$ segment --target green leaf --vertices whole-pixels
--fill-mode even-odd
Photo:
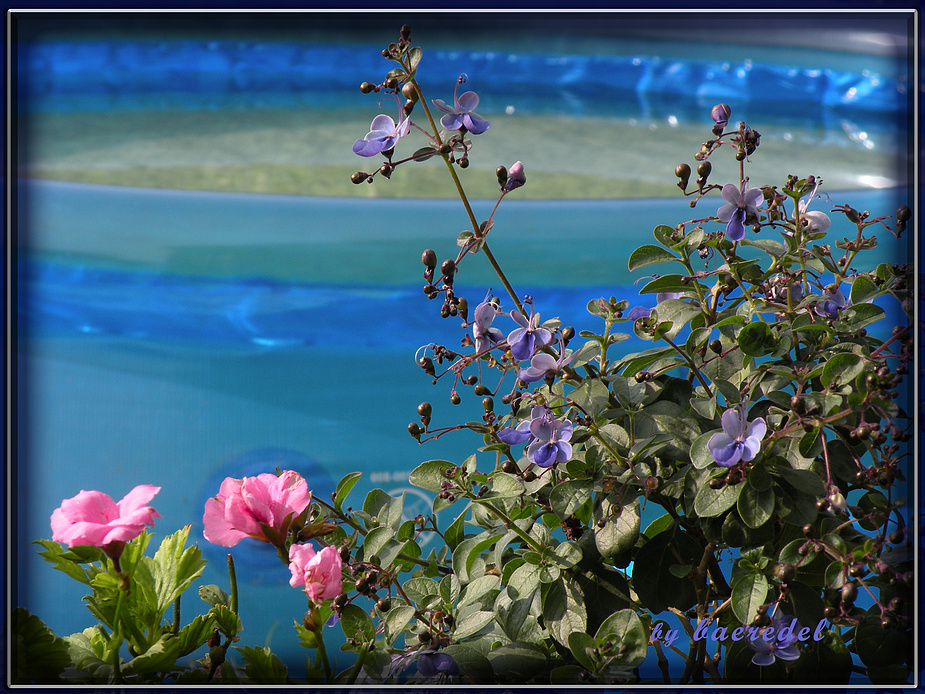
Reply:
[[[787,251],[784,245],[777,241],[769,239],[754,239],[744,238],[739,242],[743,246],[751,246],[762,250],[772,256],[779,257],[785,255]]]
[[[152,565],[157,599],[157,616],[158,622],[167,609],[202,573],[206,564],[198,547],[184,548],[190,531],[191,526],[187,525],[179,531],[164,538],[154,556]]]
[[[549,494],[549,502],[554,513],[563,520],[575,514],[582,505],[590,499],[591,491],[589,481],[585,479],[567,479],[556,485]]]
[[[823,385],[828,388],[836,379],[839,385],[844,385],[849,384],[864,371],[865,364],[858,355],[851,353],[846,353],[842,352],[834,355],[826,361],[820,379]]]
[[[826,630],[821,641],[817,642],[810,640],[793,666],[794,684],[818,685],[820,683],[846,685],[849,681],[852,663],[850,652],[839,635],[834,631]]]
[[[574,632],[585,631],[587,618],[582,595],[571,582],[567,583],[562,578],[544,585],[541,595],[543,621],[549,632],[561,645],[568,646],[569,635]]]
[[[338,483],[335,489],[335,493],[333,503],[336,510],[341,511],[344,502],[349,493],[363,474],[359,472],[351,472],[342,478]]]
[[[200,598],[212,607],[225,606],[230,606],[230,601],[229,596],[217,585],[212,584],[200,587],[198,593]]]
[[[444,460],[431,460],[421,464],[412,471],[409,476],[409,482],[416,486],[432,492],[442,492],[441,483],[447,479],[443,473],[445,469],[457,467],[452,463]]]
[[[758,607],[765,602],[769,586],[768,582],[763,574],[756,572],[747,572],[736,580],[732,585],[732,607],[737,619],[743,624],[750,624],[756,615]]]
[[[493,610],[481,610],[473,609],[470,613],[465,610],[461,610],[461,616],[458,616],[454,629],[454,639],[461,640],[473,636],[494,620],[495,614]]]
[[[672,261],[681,262],[680,258],[664,249],[660,247],[652,245],[644,245],[637,248],[631,255],[628,262],[628,268],[630,272],[645,266]]]
[[[648,638],[646,630],[636,612],[631,609],[624,609],[614,614],[603,622],[595,634],[595,642],[602,643],[612,637],[619,641],[621,650],[626,647],[618,661],[622,668],[631,669],[639,666],[645,659],[648,648]]]
[[[595,649],[596,645],[595,639],[582,631],[570,634],[568,638],[568,647],[575,658],[586,670],[593,671],[595,668],[595,664],[592,658],[592,649]]]
[[[672,525],[666,530],[658,534],[643,545],[636,553],[632,575],[632,585],[640,600],[655,615],[671,606],[684,611],[696,603],[697,595],[690,580],[678,578],[670,573],[669,567],[680,562],[699,565],[704,551],[698,542],[676,525]]]
[[[244,672],[253,683],[260,684],[285,684],[287,680],[287,668],[280,658],[271,652],[269,647],[235,647],[242,655],[245,665]]]
[[[13,610],[11,621],[11,633],[12,659],[10,664],[12,669],[12,683],[17,684],[47,684],[61,681],[58,675],[71,665],[68,644],[60,638],[37,617],[20,606]]]
[[[431,578],[424,577],[410,578],[404,583],[403,588],[409,599],[413,601],[418,608],[424,609],[433,603],[433,598],[440,598],[439,583]]]
[[[854,642],[856,652],[863,663],[869,667],[885,666],[893,664],[906,662],[906,654],[911,648],[911,642],[908,631],[901,629],[885,629],[881,626],[879,609],[873,606],[864,616],[858,626]]]
[[[485,575],[474,580],[466,586],[462,588],[457,607],[461,607],[471,604],[480,602],[485,595],[500,588],[501,580],[499,576],[493,575]]]
[[[750,323],[741,330],[737,336],[737,343],[742,352],[748,356],[759,357],[774,351],[776,344],[770,329],[767,323],[760,321]]]
[[[875,304],[864,303],[851,306],[845,310],[844,317],[845,322],[849,325],[851,330],[858,330],[884,318],[886,314],[883,308]]]
[[[606,499],[602,505],[602,512],[606,519],[604,526],[599,528],[595,524],[594,534],[595,546],[603,557],[613,557],[631,549],[639,538],[640,526],[638,500],[623,508],[619,516],[615,518],[606,518],[611,513],[612,505]]]
[[[701,470],[716,462],[714,457],[708,446],[708,443],[711,437],[721,430],[714,430],[702,434],[695,439],[691,445],[690,450],[690,457],[692,465],[696,468]]]
[[[864,303],[871,299],[875,298],[881,293],[874,282],[864,274],[856,276],[852,284],[850,295],[850,302],[855,305]]]
[[[773,513],[775,504],[775,495],[773,489],[769,486],[763,490],[755,489],[751,484],[746,483],[737,501],[737,510],[743,522],[750,528],[758,528],[768,521]]]
[[[810,431],[803,434],[800,439],[798,448],[800,455],[806,458],[815,458],[822,454],[823,450],[823,440],[822,429],[817,426]]]
[[[397,530],[402,520],[403,497],[397,498],[393,497],[381,489],[373,489],[368,493],[362,510],[375,520],[375,526],[388,526]]]
[[[495,675],[491,663],[487,657],[474,648],[460,644],[452,644],[442,650],[456,662],[462,676],[470,682],[481,684],[488,684],[495,682]]]
[[[217,605],[210,610],[208,614],[212,614],[221,633],[228,637],[233,637],[242,631],[243,627],[238,615],[225,605]]]
[[[453,564],[458,578],[462,584],[469,583],[474,577],[470,577],[470,572],[477,557],[484,551],[504,536],[505,533],[498,533],[486,536],[485,532],[480,536],[462,541],[453,552]]]
[[[502,499],[517,497],[524,493],[523,483],[515,476],[504,472],[498,471],[491,474],[488,479],[488,491],[475,501],[485,502]]]
[[[182,657],[196,650],[200,647],[205,644],[208,639],[211,635],[215,624],[214,616],[210,615],[197,615],[189,624],[181,628],[177,637],[179,644],[179,650],[178,657]]]
[[[468,504],[455,520],[447,528],[444,533],[444,538],[447,545],[451,551],[455,550],[459,543],[464,539],[465,535],[464,527],[465,523],[465,518],[469,509]]]
[[[809,469],[797,469],[781,466],[773,466],[769,468],[771,473],[786,480],[790,485],[804,493],[817,498],[825,497],[826,489],[825,484],[818,474]]]
[[[545,672],[547,664],[543,650],[530,643],[516,641],[493,649],[486,655],[499,681],[509,684],[524,684],[533,682]]]
[[[375,639],[375,628],[371,619],[365,610],[357,605],[352,603],[348,603],[342,608],[340,618],[340,623],[346,639],[356,639],[367,642],[371,641]]]
[[[585,412],[593,417],[608,407],[609,399],[609,392],[607,386],[602,381],[595,379],[584,380],[584,382],[570,394],[570,398]]]
[[[393,607],[385,616],[384,622],[387,645],[391,646],[402,632],[408,625],[414,617],[415,608],[409,605],[401,605]]]
[[[395,535],[395,531],[390,527],[379,527],[375,528],[368,533],[363,544],[363,555],[365,560],[374,555],[378,554],[389,540]]]
[[[164,634],[144,652],[123,665],[122,670],[123,675],[153,673],[177,669],[176,660],[180,655],[181,645],[178,639],[171,634]]]
[[[706,518],[718,516],[735,505],[745,484],[725,485],[719,489],[713,489],[708,484],[704,484],[698,490],[694,500],[694,511],[698,516]]]

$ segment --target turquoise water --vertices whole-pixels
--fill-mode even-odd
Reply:
[[[14,601],[40,615],[58,634],[70,634],[92,623],[80,600],[83,588],[48,566],[28,542],[49,535],[50,511],[81,489],[101,489],[117,499],[141,482],[164,487],[153,503],[161,515],[154,529],[161,536],[190,522],[210,562],[202,582],[226,585],[223,550],[200,540],[202,505],[224,479],[287,466],[301,471],[322,498],[346,471],[364,471],[354,503],[373,487],[405,493],[411,516],[425,509],[423,496],[407,484],[407,473],[422,461],[437,458],[460,461],[482,442],[462,433],[420,446],[405,432],[419,402],[430,400],[436,427],[480,417],[480,399],[465,392],[456,408],[443,381],[434,387],[413,361],[417,348],[432,341],[456,348],[463,333],[456,319],[442,321],[420,290],[420,252],[427,247],[455,256],[455,235],[468,224],[458,203],[450,201],[382,200],[182,192],[24,180],[20,181],[16,302],[17,354],[16,568]],[[480,75],[487,109],[569,117],[576,127],[604,118],[698,124],[711,103],[732,96],[795,142],[838,139],[843,150],[866,152],[865,138],[902,154],[904,138],[895,85],[906,83],[891,59],[822,54],[824,69],[811,67],[818,54],[801,52],[796,65],[772,60],[797,53],[765,47],[762,62],[743,57],[740,46],[693,57],[680,55],[681,43],[659,55],[665,43],[636,41],[630,55],[532,55],[522,52],[435,50],[435,76],[452,81],[461,70]],[[178,54],[162,42],[106,39],[41,43],[24,55],[18,75],[34,113],[150,111],[177,108],[219,112],[293,106],[322,94],[339,104],[371,66],[345,57],[378,52],[349,45],[300,48],[299,44],[189,40]],[[626,262],[636,245],[650,242],[655,223],[673,224],[694,215],[684,200],[519,201],[510,199],[499,210],[491,246],[519,294],[532,294],[544,319],[557,316],[578,330],[599,327],[584,307],[591,298],[636,295]],[[305,595],[287,586],[288,573],[273,556],[245,544],[236,548],[245,644],[273,646],[298,676],[303,661],[290,627],[305,609]],[[831,201],[887,215],[908,200],[905,190],[889,186],[907,179],[893,176],[861,191],[831,192]],[[497,282],[482,257],[469,257],[456,287],[474,306]],[[338,58],[337,83],[318,91],[318,77],[301,69]],[[895,262],[911,259],[911,241],[894,245],[881,235],[880,259]],[[808,106],[796,113],[777,93],[802,98]],[[110,154],[89,144],[80,165]],[[669,126],[662,126],[640,149],[652,148]],[[193,597],[183,603],[185,617],[200,609]],[[476,215],[486,217],[492,203],[478,201]],[[698,213],[711,215],[720,202],[710,200]],[[535,93],[541,75],[550,93]],[[189,157],[207,156],[193,145]],[[119,164],[134,163],[121,151]]]

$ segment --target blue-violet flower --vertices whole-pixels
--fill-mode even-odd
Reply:
[[[491,327],[491,323],[499,311],[497,305],[487,300],[487,296],[485,300],[477,306],[474,313],[473,328],[473,332],[475,340],[475,349],[477,354],[484,352],[494,345],[504,339],[504,335],[499,329]]]
[[[433,100],[433,104],[446,114],[441,119],[441,125],[448,130],[457,130],[464,128],[473,134],[480,134],[486,131],[490,125],[489,121],[474,113],[474,109],[478,106],[479,98],[475,92],[470,91],[458,96],[459,85],[465,82],[467,78],[464,73],[458,77],[454,94],[454,105],[450,108],[443,100],[437,99]]]
[[[560,350],[558,359],[548,354],[544,353],[536,354],[531,360],[530,366],[520,370],[518,373],[518,378],[525,383],[532,383],[543,379],[550,375],[554,376],[558,374],[564,366],[571,362],[575,355],[570,351],[566,357],[564,349],[564,345],[560,337]]]
[[[846,298],[839,289],[834,292],[826,291],[823,300],[815,305],[814,309],[817,314],[825,318],[834,319],[838,318],[841,311],[847,306],[848,302]]]
[[[526,456],[536,465],[543,468],[548,468],[555,464],[565,462],[571,458],[572,448],[569,441],[573,431],[573,424],[568,420],[559,421],[555,420],[536,419],[531,422],[530,430],[534,440],[526,447]]]
[[[721,417],[723,432],[714,434],[709,440],[708,446],[717,464],[721,467],[730,468],[741,460],[750,461],[755,457],[760,449],[760,443],[766,432],[766,424],[762,418],[757,418],[750,423],[746,423],[744,407],[740,407],[726,410]]]
[[[757,215],[757,206],[764,196],[760,189],[742,189],[731,183],[725,185],[722,190],[722,198],[728,203],[718,208],[717,215],[719,221],[727,223],[726,236],[730,241],[738,241],[745,237],[744,222],[750,213]]]
[[[797,660],[800,656],[800,651],[797,645],[798,641],[796,634],[802,627],[796,618],[780,615],[774,618],[771,626],[774,630],[770,640],[764,638],[766,627],[760,631],[758,639],[748,639],[748,646],[756,652],[751,661],[754,665],[763,666],[772,665],[776,659],[791,661]]]
[[[417,665],[418,673],[424,677],[431,678],[439,675],[443,675],[447,677],[453,677],[459,675],[459,667],[453,658],[449,654],[428,650],[426,651],[421,651],[417,661]]]
[[[549,330],[538,326],[540,315],[534,311],[532,300],[528,299],[531,309],[529,318],[516,310],[510,313],[513,320],[520,326],[509,334],[507,340],[512,354],[519,362],[531,358],[537,350],[551,344],[553,337]]]
[[[377,115],[371,123],[370,132],[362,139],[356,141],[353,147],[354,153],[364,157],[370,157],[393,148],[399,139],[407,135],[410,129],[410,121],[400,109],[399,123],[395,123],[392,118],[384,114]]]

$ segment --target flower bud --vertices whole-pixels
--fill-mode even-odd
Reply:
[[[507,168],[503,165],[496,168],[496,174],[498,181],[499,186],[504,186],[507,180],[508,174]]]
[[[369,179],[369,174],[365,172],[359,171],[351,175],[351,182],[355,184],[359,184]]]
[[[523,165],[519,160],[509,168],[506,181],[503,186],[504,191],[510,191],[525,185],[526,179]]]
[[[700,177],[706,180],[710,174],[712,170],[712,164],[708,161],[703,161],[698,165],[697,172]]]
[[[436,255],[434,251],[429,248],[422,253],[421,260],[428,268],[434,268],[437,262]]]
[[[456,267],[455,262],[451,259],[446,259],[441,265],[441,271],[445,277],[450,277],[455,273]]]
[[[493,411],[494,405],[493,399],[490,397],[485,397],[482,401],[482,406],[485,411],[489,412]]]
[[[896,219],[901,222],[907,222],[911,217],[911,211],[909,207],[902,205],[897,209],[896,214]]]
[[[432,413],[432,405],[428,402],[423,402],[418,405],[417,410],[418,414],[424,417],[430,417]]]
[[[404,24],[400,30],[400,36],[403,41],[408,41],[410,37],[411,29],[408,24]]]
[[[367,81],[365,81],[360,85],[360,89],[363,94],[367,94],[373,92],[375,89],[375,85]]]
[[[728,122],[731,112],[730,108],[726,103],[721,103],[714,106],[711,111],[711,117],[715,123],[725,126]]]

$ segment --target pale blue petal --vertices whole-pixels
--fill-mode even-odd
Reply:
[[[459,97],[456,103],[456,109],[457,113],[469,113],[475,110],[479,103],[479,97],[474,91],[467,91]]]
[[[772,654],[768,653],[759,652],[754,655],[751,660],[752,663],[759,666],[768,666],[773,665],[775,659]]]
[[[470,113],[462,116],[463,123],[466,127],[467,130],[473,134],[480,134],[488,130],[490,126],[489,121],[480,117],[478,114]]]
[[[721,417],[722,427],[724,432],[733,439],[739,439],[743,436],[745,427],[738,410],[734,408],[730,408],[725,411]]]
[[[730,219],[727,225],[725,234],[728,239],[732,241],[738,241],[745,237],[745,231],[743,222],[745,214],[745,210],[737,210]]]

